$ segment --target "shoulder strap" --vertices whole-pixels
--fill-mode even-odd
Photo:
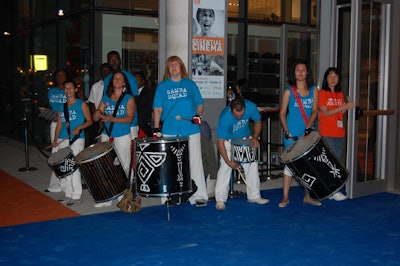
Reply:
[[[302,102],[294,86],[291,86],[292,91],[296,100],[298,104],[304,121],[306,126],[307,126],[308,122],[308,119],[305,113],[304,108],[302,104]]]
[[[126,93],[122,93],[119,98],[117,102],[112,116],[115,117],[116,117],[117,112],[120,104]],[[110,127],[108,131],[107,132],[110,138],[111,136],[112,131],[114,124],[114,122],[111,122],[110,125]]]
[[[70,134],[71,136],[70,129],[69,116],[68,105],[66,101],[63,106],[64,108],[64,116],[68,135],[68,139],[70,142]],[[71,143],[70,144],[71,146]]]
[[[70,129],[69,116],[68,105],[66,101],[64,104],[64,115],[66,122],[66,126],[68,134],[69,145],[72,145],[80,136],[81,131],[79,131],[79,134],[75,135],[73,139],[71,141],[70,136],[71,136]]]

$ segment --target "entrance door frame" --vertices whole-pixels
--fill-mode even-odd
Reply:
[[[387,185],[386,171],[387,167],[386,159],[388,152],[387,129],[388,128],[387,117],[379,117],[378,127],[381,127],[379,143],[377,150],[377,157],[380,162],[374,162],[379,165],[376,175],[375,179],[366,182],[357,182],[358,153],[358,125],[355,119],[355,109],[349,111],[348,117],[347,148],[347,153],[346,164],[352,177],[349,182],[347,188],[347,194],[349,198],[354,198],[386,191]],[[363,1],[351,0],[351,7],[350,43],[349,70],[349,88],[359,88],[360,86],[361,60],[361,45],[362,7]],[[387,93],[388,89],[388,64],[390,44],[389,38],[390,22],[390,8],[389,3],[382,1],[373,1],[382,3],[385,17],[382,19],[382,23],[385,25],[384,32],[381,36],[382,45],[384,51],[381,51],[379,67],[380,67],[380,91]],[[359,90],[355,89],[350,89],[349,94],[350,98],[358,102],[359,98]],[[381,102],[378,108],[383,109],[387,108],[388,104],[387,95],[381,98]],[[335,9],[337,20],[339,22],[339,12]],[[338,32],[338,26],[335,31]],[[337,49],[336,51],[336,59],[337,57]]]

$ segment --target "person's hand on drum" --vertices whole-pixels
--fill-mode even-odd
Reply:
[[[153,137],[156,138],[161,138],[162,136],[162,134],[159,128],[154,128],[153,131]]]
[[[252,138],[251,146],[254,147],[259,147],[260,146],[259,141],[257,138]]]
[[[57,138],[56,140],[55,138],[51,144],[51,148],[52,147],[54,148],[58,146]]]
[[[197,125],[201,124],[201,121],[202,117],[198,115],[194,115],[196,116],[193,116],[191,120],[193,124],[197,124]]]
[[[306,128],[304,131],[304,136],[308,136],[313,130],[313,128],[309,127],[310,128]]]

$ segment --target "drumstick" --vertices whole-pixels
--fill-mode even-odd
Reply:
[[[62,139],[61,141],[57,143],[57,146],[66,140],[68,139],[66,138],[67,139]],[[45,147],[45,150],[52,148],[52,145],[48,145],[50,146]]]
[[[243,174],[242,173],[239,168],[237,169],[236,169],[239,173],[240,177],[241,177],[245,184],[248,188],[250,192],[251,192],[250,188],[247,183],[247,181]]]
[[[176,115],[175,119],[176,117],[176,120],[181,120],[192,121],[192,119],[184,118],[179,115]]]

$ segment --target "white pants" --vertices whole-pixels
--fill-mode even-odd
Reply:
[[[191,178],[197,186],[197,191],[188,199],[192,205],[195,204],[196,200],[201,199],[208,201],[208,196],[205,177],[204,172],[202,159],[201,144],[201,136],[199,132],[198,134],[190,135],[189,138],[189,149],[190,171]]]
[[[130,127],[130,131],[131,139],[133,140],[137,138],[138,137],[139,127],[140,126],[132,126]]]
[[[62,189],[65,193],[65,197],[68,197],[74,199],[80,199],[82,194],[82,186],[81,173],[78,167],[72,174],[68,175],[63,178],[59,179],[60,185]],[[74,156],[75,156],[83,150],[85,145],[85,139],[81,138],[75,141],[71,146],[69,146],[69,142],[67,140],[61,143],[56,148],[61,149],[66,147],[70,147]],[[62,139],[58,139],[58,142],[62,141]]]
[[[221,201],[226,202],[228,196],[230,185],[231,174],[233,169],[227,165],[221,155],[220,158],[220,166],[218,171],[217,176],[215,191],[215,197],[216,201]],[[250,200],[254,200],[260,197],[260,180],[258,170],[258,162],[253,162],[251,163],[243,163],[242,166],[243,167],[247,185],[246,186],[247,198]],[[227,153],[229,160],[231,160],[231,144],[229,141],[225,141],[224,143]]]
[[[56,174],[52,171],[48,188],[48,190],[53,191],[61,191],[60,181]],[[57,122],[53,122],[53,120],[50,124],[50,143],[52,143],[54,139]],[[54,148],[52,148],[52,153],[53,153],[57,152],[60,148],[58,146]]]

